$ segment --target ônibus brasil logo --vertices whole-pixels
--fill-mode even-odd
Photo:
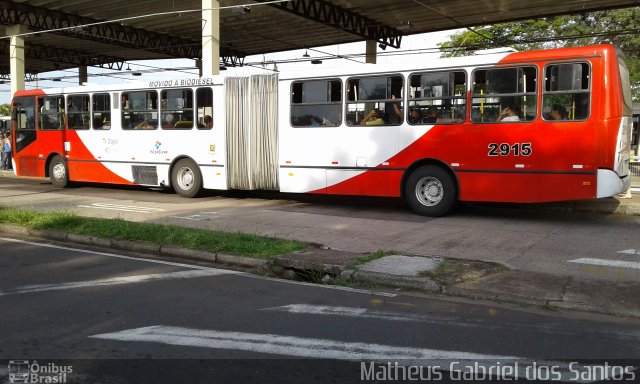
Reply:
[[[54,363],[39,364],[36,360],[31,362],[27,360],[10,360],[8,364],[9,380],[10,383],[58,383],[60,384],[67,383],[68,377],[73,371],[73,367],[70,365],[61,365]]]

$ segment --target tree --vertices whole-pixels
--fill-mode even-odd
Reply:
[[[11,112],[11,108],[10,105],[5,103],[0,105],[0,116],[9,116]]]
[[[640,101],[640,7],[591,12],[578,15],[569,15],[497,24],[469,30],[452,35],[449,41],[438,44],[445,57],[460,56],[471,54],[477,50],[509,46],[519,50],[530,50],[596,44],[604,42],[609,42],[621,48],[625,54],[630,74],[634,101]]]

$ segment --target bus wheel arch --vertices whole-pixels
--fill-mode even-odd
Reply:
[[[203,179],[201,171],[197,163],[192,159],[186,156],[176,159],[170,169],[170,183],[175,192],[180,196],[189,198],[198,196],[203,191]]]
[[[59,154],[55,153],[50,155],[46,163],[45,170],[45,177],[49,177],[51,182],[55,186],[64,188],[68,186],[70,182],[69,177],[69,172],[67,163],[64,158],[64,157]]]
[[[440,161],[433,159],[423,159],[411,165],[404,173],[401,184],[401,194],[411,209],[416,213],[424,216],[439,217],[451,211],[457,202],[459,194],[459,184],[455,172],[446,164]]]

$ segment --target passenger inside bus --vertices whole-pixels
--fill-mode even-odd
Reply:
[[[213,126],[213,124],[212,117],[208,115],[205,115],[203,120],[204,124],[204,128],[212,128]]]
[[[436,108],[432,106],[430,107],[429,107],[427,111],[427,115],[424,119],[424,123],[436,123],[438,119],[438,112]]]
[[[166,115],[165,120],[165,121],[162,126],[164,128],[173,128],[175,127],[175,123],[173,114],[170,113]]]
[[[383,119],[383,114],[381,110],[377,109],[372,109],[367,115],[366,117],[361,120],[360,125],[382,125],[386,123]]]
[[[555,105],[552,105],[550,110],[548,114],[548,118],[551,120],[566,120],[567,118],[567,112],[564,106],[557,104],[553,104]]]
[[[517,113],[512,107],[511,105],[506,105],[500,112],[496,121],[499,122],[507,122],[520,121],[520,119]]]
[[[155,128],[155,124],[149,121],[147,117],[145,117],[143,121],[140,123],[136,125],[136,129],[153,129]]]

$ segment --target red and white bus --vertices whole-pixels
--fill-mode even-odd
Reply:
[[[276,75],[264,73],[152,81],[147,83],[19,91],[13,97],[13,126],[14,170],[18,176],[49,177],[57,187],[76,181],[171,187],[181,196],[193,197],[203,189],[256,189],[303,193],[402,197],[417,214],[432,216],[444,215],[458,201],[511,202],[530,203],[608,197],[627,190],[630,181],[629,162],[632,107],[628,70],[622,53],[609,45],[524,52],[509,52],[434,60],[409,68],[364,65],[355,71],[314,70],[303,76]]]

